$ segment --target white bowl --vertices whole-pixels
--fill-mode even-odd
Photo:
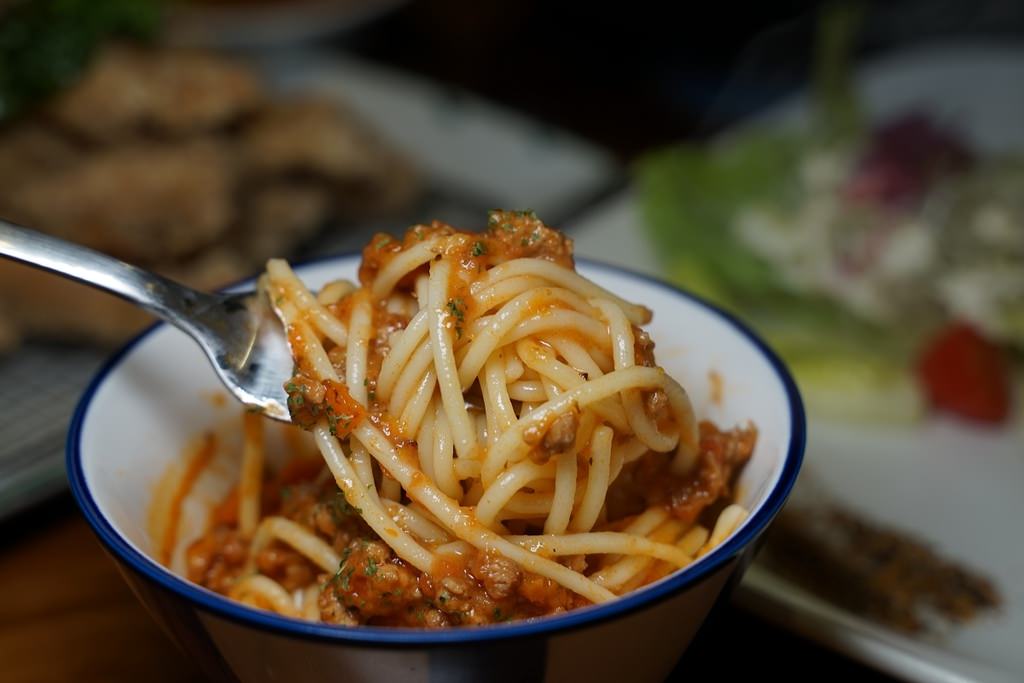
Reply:
[[[752,513],[731,537],[692,566],[610,603],[531,621],[433,631],[374,627],[343,627],[296,620],[249,608],[191,583],[156,562],[146,517],[159,479],[195,435],[218,426],[237,406],[218,409],[202,397],[222,390],[199,348],[180,332],[165,325],[155,326],[127,345],[100,370],[79,404],[68,436],[67,467],[72,490],[89,523],[120,566],[122,573],[152,614],[210,677],[260,681],[311,681],[340,676],[349,681],[522,680],[652,681],[663,679],[677,661],[722,590],[751,561],[757,540],[787,498],[802,460],[806,418],[794,380],[776,355],[755,335],[727,313],[669,285],[607,265],[584,261],[578,265],[581,273],[628,300],[642,303],[655,311],[650,330],[658,362],[688,390],[699,415],[725,427],[752,421],[758,429],[756,449],[739,477],[738,498]],[[298,273],[313,288],[338,277],[355,278],[359,257],[351,254],[299,266]],[[713,400],[713,384],[721,384],[722,400]]]

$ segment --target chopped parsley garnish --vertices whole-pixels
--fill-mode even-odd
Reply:
[[[348,591],[350,588],[350,579],[355,570],[355,567],[349,567],[343,571],[339,569],[340,578],[339,583],[342,589]]]
[[[463,302],[461,298],[455,298],[448,301],[447,307],[449,311],[457,320],[462,321],[464,320],[464,313],[461,307],[463,306]]]
[[[385,235],[380,238],[376,244],[376,249],[381,249],[392,242],[392,237]]]
[[[369,577],[376,575],[378,568],[377,563],[373,557],[369,557],[364,571],[365,575]]]
[[[344,413],[340,415],[336,414],[333,406],[326,403],[323,407],[323,411],[327,419],[330,432],[333,436],[338,436],[338,424],[341,423],[342,427],[346,431],[350,429],[354,416],[348,413]],[[313,406],[314,410],[314,418],[319,414],[319,406]]]
[[[301,407],[304,403],[304,396],[302,387],[301,387],[294,382],[290,382],[285,385],[285,390],[288,395],[288,404],[293,407]]]
[[[355,568],[345,567],[351,553],[351,548],[347,548],[343,551],[338,570],[328,583],[338,582],[344,590],[349,590],[349,580]]]
[[[473,246],[472,252],[472,256],[477,257],[481,256],[487,253],[487,248],[485,244],[481,241],[476,241]]]
[[[455,298],[448,301],[447,306],[450,313],[459,323],[463,322],[465,318],[465,314],[463,310],[464,303],[461,298]],[[462,335],[462,327],[458,324],[455,329],[457,337],[460,339]]]

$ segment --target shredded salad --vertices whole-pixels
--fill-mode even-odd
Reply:
[[[671,278],[749,319],[790,362],[813,411],[850,419],[912,420],[932,408],[984,423],[1003,423],[1011,413],[1013,374],[1024,349],[1024,155],[980,156],[953,126],[918,110],[872,125],[861,123],[847,96],[838,107],[835,87],[816,86],[818,124],[803,132],[750,128],[710,145],[680,145],[653,153],[639,163],[638,176],[646,225]]]

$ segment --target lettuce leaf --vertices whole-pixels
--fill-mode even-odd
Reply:
[[[761,201],[775,202],[792,194],[793,172],[805,143],[798,136],[759,131],[737,137],[726,144],[710,147],[683,144],[654,153],[641,160],[637,168],[643,216],[664,268],[690,283],[695,289],[723,304],[737,304],[750,299],[758,299],[767,291],[776,293],[781,291],[780,281],[770,266],[741,246],[733,235],[732,228],[737,207]]]
[[[842,417],[844,401],[849,406],[848,419],[895,421],[913,420],[923,412],[909,363],[917,340],[914,334],[898,334],[863,320],[826,299],[788,289],[779,273],[734,236],[733,224],[741,207],[759,204],[785,209],[796,200],[796,171],[800,157],[812,138],[776,132],[750,131],[715,146],[680,145],[651,154],[636,166],[642,216],[668,278],[744,319],[768,340],[792,368],[813,413]]]

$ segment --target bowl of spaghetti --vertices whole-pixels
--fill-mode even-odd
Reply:
[[[248,680],[309,680],[342,671],[348,679],[660,680],[670,671],[719,595],[750,561],[757,539],[783,504],[799,469],[806,434],[802,404],[788,370],[758,338],[730,315],[666,284],[601,263],[574,261],[571,240],[527,212],[495,211],[480,232],[463,232],[438,222],[412,227],[402,236],[377,235],[360,254],[329,258],[297,267],[272,259],[257,283],[285,331],[295,364],[286,388],[292,423],[274,423],[230,403],[197,347],[174,329],[157,325],[126,346],[99,372],[76,410],[68,442],[68,474],[77,502],[140,599],[209,676]]]

